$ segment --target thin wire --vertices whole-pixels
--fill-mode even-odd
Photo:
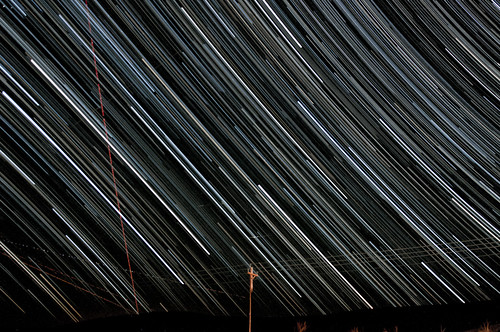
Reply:
[[[106,123],[101,91],[98,72],[94,43],[92,36],[90,13],[87,0],[85,0],[86,7],[88,19],[88,24],[90,39],[93,57],[95,72],[97,83],[99,97],[103,123],[108,151],[111,170],[113,180],[116,199],[119,215],[126,254],[128,265],[135,303],[136,311],[137,315],[139,312],[138,303],[136,293],[131,265],[127,244],[123,220],[122,218],[120,205],[114,168],[112,161],[112,157],[108,134]]]

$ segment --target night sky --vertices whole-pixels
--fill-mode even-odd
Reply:
[[[496,1],[316,1],[228,0],[114,1],[0,0],[0,38],[0,316],[17,324],[83,321],[104,316],[165,311],[239,317],[248,314],[249,266],[257,273],[251,298],[255,316],[309,316],[382,308],[401,308],[478,303],[500,299],[500,4]]]

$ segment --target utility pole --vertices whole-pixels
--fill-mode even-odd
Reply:
[[[252,303],[252,297],[253,285],[253,281],[258,275],[253,272],[253,268],[251,265],[248,273],[250,276],[250,281],[249,300],[249,332],[251,332],[251,321]]]

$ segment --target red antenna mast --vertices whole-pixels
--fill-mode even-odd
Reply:
[[[253,268],[251,265],[248,273],[250,276],[250,280],[249,299],[249,332],[251,332],[251,320],[252,304],[252,300],[253,284],[253,280],[258,276],[257,274],[253,272]]]

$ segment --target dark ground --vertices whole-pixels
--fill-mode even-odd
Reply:
[[[252,332],[259,332],[271,331],[276,332],[295,332],[297,322],[307,322],[307,332],[349,332],[353,327],[358,327],[360,332],[383,332],[385,327],[388,332],[393,332],[398,327],[397,332],[417,331],[415,332],[441,331],[441,327],[446,328],[445,332],[464,331],[479,327],[487,321],[492,324],[500,324],[500,303],[496,302],[475,304],[393,309],[381,309],[366,311],[343,313],[327,316],[275,318],[253,317],[252,322]],[[106,318],[87,321],[76,324],[53,326],[40,326],[29,329],[11,329],[6,331],[19,331],[28,332],[44,330],[58,332],[68,331],[81,332],[95,332],[106,331],[131,332],[231,332],[248,330],[248,319],[244,317],[233,318],[208,316],[200,314],[186,313],[167,313],[163,312],[133,316],[125,316]]]

